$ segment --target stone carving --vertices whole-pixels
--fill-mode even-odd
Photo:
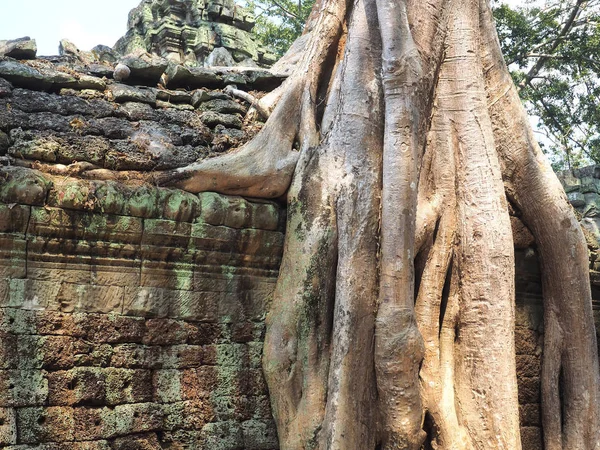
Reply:
[[[130,12],[127,33],[115,45],[115,50],[124,55],[140,49],[165,58],[172,62],[194,66],[203,65],[209,60],[209,56],[215,49],[219,49],[220,57],[211,58],[219,62],[230,60],[223,56],[224,49],[237,63],[251,61],[267,67],[275,62],[275,56],[257,42],[250,33],[256,21],[250,11],[238,5],[232,0],[143,0],[140,5]]]

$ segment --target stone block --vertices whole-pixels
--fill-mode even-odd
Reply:
[[[160,430],[164,416],[161,405],[154,403],[141,403],[139,404],[128,404],[115,406],[114,409],[105,409],[103,415],[103,421],[107,424],[108,434],[112,437],[138,433],[143,433],[156,430]]]
[[[188,246],[191,232],[191,225],[186,222],[178,222],[174,220],[156,219],[146,219],[144,222],[144,231],[142,241],[142,245],[152,245],[182,247],[186,248]]]
[[[14,334],[4,332],[0,332],[0,369],[17,369],[19,364],[18,337]]]
[[[246,200],[240,197],[225,197],[226,206],[225,213],[223,220],[223,225],[232,228],[246,228],[251,225],[253,212],[253,206]]]
[[[13,445],[17,443],[17,433],[16,414],[16,410],[11,408],[0,408],[0,446],[5,447],[3,446]]]
[[[183,399],[182,392],[182,388],[180,380],[180,370],[156,370],[153,374],[152,382],[153,400],[159,403],[172,403],[184,400]]]
[[[241,424],[233,421],[226,421],[224,422],[219,422],[206,424],[202,429],[201,440],[203,448],[210,448],[216,450],[236,450],[244,448],[244,436]]]
[[[259,369],[247,369],[247,380],[245,380],[247,385],[246,391],[244,393],[250,396],[261,396],[268,395],[268,388],[264,376],[262,369],[258,368]]]
[[[83,257],[76,258],[73,254],[67,255],[43,254],[43,248],[47,247],[48,241],[42,238],[30,237],[28,242],[27,265],[27,278],[32,280],[49,281],[53,281],[60,280],[64,283],[81,284],[90,284],[91,275],[89,266],[82,262]]]
[[[540,377],[541,371],[541,359],[539,356],[527,355],[517,355],[516,357],[517,377]]]
[[[0,234],[0,278],[25,278],[26,274],[27,263],[26,259],[27,255],[27,244],[25,240],[19,237],[19,235],[5,234]]]
[[[521,441],[523,450],[543,450],[542,430],[538,427],[532,427],[529,426],[525,427],[521,427],[520,431],[521,433]]]
[[[158,369],[163,368],[163,359],[162,354],[163,350],[157,346],[152,347],[139,344],[134,344],[128,343],[114,346],[114,348],[110,364],[112,367],[129,368]]]
[[[160,443],[156,434],[154,432],[141,435],[133,436],[126,436],[115,439],[112,444],[112,449],[117,450],[162,450],[163,448]]]
[[[59,406],[84,405],[93,405],[100,406],[105,403],[106,393],[106,374],[103,368],[81,367],[66,371],[59,371],[48,373],[49,400],[50,404]]]
[[[0,98],[2,98],[10,96],[13,90],[12,85],[9,81],[4,79],[5,78],[0,78]]]
[[[161,347],[163,368],[168,369],[183,369],[199,367],[204,363],[203,358],[204,352],[202,347],[198,345],[173,345],[175,346]]]
[[[223,367],[225,366],[240,367],[246,367],[248,364],[248,347],[243,344],[234,344],[229,343],[223,344],[216,345],[216,365]]]
[[[165,289],[154,287],[126,287],[124,297],[123,314],[126,315],[142,317],[167,317],[169,314],[170,305],[165,293]]]
[[[131,259],[120,260],[115,258],[110,258],[107,262],[113,264],[93,265],[90,266],[91,275],[90,278],[92,284],[102,286],[120,286],[125,288],[125,291],[131,287],[139,284],[140,277],[141,263],[139,247],[135,247],[133,252],[129,253]],[[125,256],[128,252],[122,247],[117,251],[121,256]]]
[[[115,405],[125,403],[143,403],[152,401],[153,394],[152,373],[150,370],[135,370],[111,368],[104,369],[106,384],[106,405]]]
[[[48,382],[41,370],[0,370],[0,407],[8,408],[17,407],[36,406],[45,404],[48,397]]]
[[[201,119],[204,124],[209,127],[212,128],[216,127],[220,125],[230,129],[241,129],[243,125],[242,121],[239,116],[231,114],[222,114],[217,112],[211,111],[206,111],[201,114]]]
[[[263,344],[262,340],[258,342],[250,342],[247,344],[248,352],[248,363],[250,368],[261,368],[262,366]]]
[[[46,356],[44,351],[46,337],[30,334],[32,335],[17,335],[17,347],[19,355],[19,369],[26,370],[43,368]]]
[[[154,287],[178,290],[191,290],[193,285],[194,264],[184,264],[172,262],[158,261],[152,261],[144,260],[142,264],[140,285],[144,287]]]
[[[112,344],[127,343],[141,343],[144,337],[146,330],[144,318],[121,316],[114,314],[105,315],[101,314],[89,314],[84,317],[78,318],[77,322],[85,331],[86,338],[96,343],[108,343]]]
[[[535,355],[540,354],[541,350],[540,334],[538,332],[527,327],[517,326],[515,329],[515,346],[517,355]]]
[[[110,85],[108,89],[112,96],[112,98],[115,102],[120,103],[133,101],[134,102],[146,103],[152,105],[156,103],[156,90],[154,89],[135,87],[117,83]]]
[[[521,304],[518,299],[515,314],[515,320],[516,326],[528,328],[532,330],[541,330],[543,326],[543,310],[541,304]]]
[[[194,321],[209,322],[213,322],[217,321],[218,315],[218,304],[221,297],[221,293],[196,291],[172,290],[165,290],[165,305],[168,306],[168,315],[172,318]]]
[[[188,343],[196,345],[205,345],[219,342],[224,339],[223,330],[223,325],[216,323],[188,323]]]
[[[166,72],[168,87],[172,89],[179,87],[186,86],[189,88],[195,88],[221,86],[223,82],[222,76],[218,74],[213,70],[201,68],[191,68],[180,65],[172,65],[167,68]]]
[[[215,420],[215,419],[212,407],[212,402],[207,399],[202,399],[200,400],[192,400],[183,402],[183,419],[182,428],[196,430],[201,430],[204,425]]]
[[[520,420],[521,426],[541,426],[541,404],[523,404],[519,406]]]
[[[163,208],[163,218],[171,220],[180,223],[192,222],[200,213],[201,209],[201,202],[198,196],[181,190],[169,190],[166,196]],[[185,228],[185,234],[189,234],[189,228]]]
[[[273,449],[278,447],[278,439],[275,424],[273,421],[248,420],[248,421],[242,423],[243,436],[244,440],[244,448],[248,450],[266,450]]]
[[[17,410],[17,419],[18,441],[27,444],[33,444],[51,441],[57,442],[74,441],[74,431],[75,427],[72,407],[51,407],[41,408],[37,408],[21,408]]]
[[[107,344],[95,344],[87,342],[80,342],[80,346],[79,353],[76,353],[74,359],[75,365],[79,367],[105,367],[109,365],[112,357],[113,349],[111,345]]]
[[[26,279],[14,279],[10,281],[10,287],[9,302],[7,306],[20,308],[33,311],[42,311],[48,309],[54,310],[57,309],[54,305],[61,289],[61,283],[58,281],[42,281]]]
[[[216,421],[222,421],[233,420],[240,422],[250,419],[249,402],[248,397],[244,396],[232,396],[218,397],[214,396],[211,400]]]
[[[107,314],[112,312],[121,314],[123,307],[125,288],[121,286],[104,286],[63,284],[63,290],[69,288],[70,294],[64,294],[64,300],[61,301],[61,309],[68,313],[70,308],[65,306],[68,300],[66,299],[73,299],[72,311],[90,313],[98,313]]]
[[[48,370],[65,370],[75,367],[76,358],[79,354],[90,352],[90,345],[84,341],[68,336],[44,336],[41,341],[42,367]]]
[[[35,321],[38,333],[41,335],[55,335],[79,337],[84,336],[84,332],[80,324],[77,324],[74,315],[72,314],[55,311],[39,311],[35,313]]]
[[[249,410],[251,414],[254,419],[272,420],[272,416],[270,399],[268,395],[263,395],[259,396],[248,396],[249,404]]]
[[[227,212],[228,203],[225,197],[216,193],[210,192],[199,193],[199,198],[201,202],[201,213],[198,221],[201,222],[212,225],[223,225]]]
[[[3,181],[0,184],[0,202],[11,204],[15,203],[23,205],[44,205],[51,183],[42,173],[35,170],[15,167],[2,167],[0,170],[0,179]]]
[[[10,279],[6,278],[0,278],[0,308],[7,307],[5,306],[10,306],[10,287],[9,289],[10,283]]]
[[[253,209],[252,219],[249,227],[263,230],[274,231],[278,230],[280,221],[280,209],[277,205],[269,203],[259,204],[261,203],[255,203]]]
[[[168,319],[150,319],[146,321],[146,331],[142,342],[147,345],[164,345],[185,344],[187,341],[188,332],[185,322]]]
[[[520,404],[531,403],[539,403],[541,394],[541,386],[539,377],[521,377],[518,381],[518,395]]]
[[[35,316],[36,312],[26,310],[6,307],[8,308],[0,308],[0,332],[8,333],[18,335],[33,335],[37,333]]]
[[[180,380],[183,398],[186,400],[199,400],[209,398],[219,384],[219,375],[218,368],[213,366],[203,366],[195,369],[186,369],[181,371],[181,376]]]
[[[573,207],[577,208],[585,206],[585,198],[583,194],[579,192],[571,192],[567,194],[567,197],[570,203]]]
[[[27,226],[30,215],[31,207],[26,205],[10,204],[11,205],[4,204],[0,204],[0,233],[12,233],[23,237],[27,231]]]
[[[50,88],[53,83],[39,71],[29,66],[10,59],[4,59],[0,61],[0,76],[13,84],[14,86],[25,87],[38,90],[45,90]]]
[[[73,409],[74,422],[75,426],[74,433],[78,440],[90,441],[105,438],[108,434],[107,426],[104,422],[103,408],[79,407]]]

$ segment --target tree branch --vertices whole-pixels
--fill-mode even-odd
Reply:
[[[557,49],[561,41],[572,29],[578,16],[581,11],[582,7],[586,0],[577,0],[567,20],[550,48],[547,53],[551,54]],[[539,73],[548,59],[547,57],[541,57],[530,70],[523,81],[519,84],[519,88],[522,88],[530,84],[531,80]]]

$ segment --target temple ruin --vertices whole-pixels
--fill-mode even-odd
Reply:
[[[277,449],[277,437],[261,367],[264,321],[280,266],[285,228],[285,204],[273,201],[259,201],[207,192],[197,195],[136,180],[106,181],[81,176],[86,169],[154,171],[178,167],[237,148],[257,133],[263,122],[246,115],[252,104],[234,97],[224,89],[231,84],[260,96],[278,86],[285,75],[247,64],[271,65],[274,59],[251,38],[252,16],[228,0],[145,0],[130,13],[128,34],[112,50],[99,48],[84,55],[65,45],[63,56],[38,58],[17,48],[32,48],[30,40],[5,42],[6,55],[0,59],[0,446],[11,450],[206,449]],[[543,351],[541,288],[534,240],[515,212],[512,218],[517,260],[517,306],[516,339],[523,450],[541,450],[540,405],[540,362]],[[600,171],[594,167],[561,175],[563,183],[587,233],[596,323],[600,326]],[[225,48],[239,67],[203,67],[214,48]],[[120,82],[113,78],[118,63],[128,67],[130,74]]]

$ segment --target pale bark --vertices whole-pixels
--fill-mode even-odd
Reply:
[[[344,104],[332,101],[324,115],[330,118],[320,146],[306,151],[299,163],[288,197],[288,230],[283,263],[271,310],[267,320],[268,328],[263,361],[282,448],[338,448],[374,448],[377,438],[377,416],[373,358],[373,340],[376,291],[377,238],[381,157],[377,150],[381,145],[381,96],[378,84],[371,82],[379,70],[372,56],[378,49],[378,37],[369,35],[373,22],[373,11],[365,11],[365,4],[359,1],[353,9],[345,60],[338,69],[333,84],[337,98],[344,98]],[[366,89],[356,90],[355,85],[364,85]]]

